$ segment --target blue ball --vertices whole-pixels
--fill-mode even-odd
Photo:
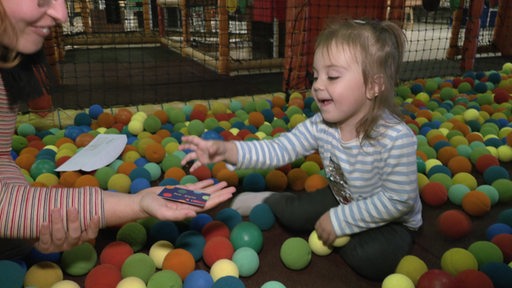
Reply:
[[[0,260],[0,282],[2,283],[2,287],[23,287],[24,279],[26,273],[26,269],[19,264],[13,261],[7,260]]]
[[[89,116],[93,119],[97,119],[99,115],[103,113],[104,111],[102,107],[98,104],[94,104],[90,106],[89,111]]]
[[[27,264],[29,264],[29,266],[33,265],[33,264],[45,261],[56,263],[58,264],[59,263],[61,258],[61,254],[60,252],[50,253],[43,253],[38,250],[34,248],[32,248],[28,255],[26,257]]]
[[[189,226],[191,230],[194,230],[198,232],[201,232],[204,226],[213,220],[213,217],[208,214],[204,213],[199,213],[201,214],[198,214],[190,221]]]
[[[138,192],[147,188],[151,187],[151,183],[145,178],[137,178],[133,179],[130,185],[130,193],[134,194]]]
[[[216,280],[212,288],[244,288],[246,287],[242,280],[236,277],[229,275],[228,276],[224,276]]]
[[[488,81],[494,84],[499,84],[501,81],[501,75],[499,73],[495,72],[491,72],[488,76]]]
[[[229,207],[221,210],[215,215],[215,220],[221,221],[222,222],[227,225],[229,229],[232,230],[235,226],[243,221],[243,219],[240,213],[234,209]]]
[[[183,284],[183,288],[211,288],[214,284],[213,278],[211,276],[207,271],[203,270],[196,270],[190,273],[189,273],[185,279]]]
[[[274,225],[276,220],[274,214],[271,209],[269,205],[265,203],[261,203],[255,206],[254,206],[249,215],[249,221],[257,225],[260,229],[264,231],[269,229]]]
[[[492,240],[496,235],[503,234],[512,234],[512,227],[507,224],[503,223],[494,223],[487,228],[486,233],[486,238],[488,241],[492,241]]]
[[[64,136],[74,141],[79,135],[83,133],[83,130],[81,129],[77,126],[68,126],[64,131]]]
[[[218,140],[222,141],[223,139],[223,137],[218,133],[212,130],[210,130],[203,132],[203,134],[201,136],[202,139],[205,140]]]
[[[252,191],[256,192],[265,190],[266,186],[265,178],[259,173],[249,173],[243,178],[242,183],[242,187],[244,191]]]
[[[74,120],[74,125],[79,126],[90,126],[92,122],[90,115],[85,112],[80,112],[76,114]]]
[[[264,120],[269,123],[271,123],[274,119],[274,114],[272,110],[268,108],[261,110],[260,113],[264,116]]]
[[[143,167],[135,167],[129,174],[129,178],[133,181],[138,178],[143,178],[149,181],[151,181],[151,175],[149,171]]]
[[[512,287],[512,268],[504,263],[492,262],[483,265],[480,269],[480,271],[486,274],[491,280],[495,288],[508,288]]]
[[[452,177],[452,173],[450,169],[446,166],[442,165],[435,165],[431,167],[428,172],[427,175],[428,178],[432,177],[432,175],[439,173],[445,174],[449,176],[450,177]]]
[[[487,184],[492,185],[493,182],[499,179],[510,179],[510,177],[509,173],[507,169],[501,166],[491,166],[484,171],[483,176],[484,179]]]
[[[203,235],[199,232],[193,230],[189,230],[184,232],[180,234],[176,241],[175,246],[177,248],[181,248],[186,250],[191,253],[196,261],[198,261],[202,258],[202,254],[206,241]]]
[[[179,181],[173,178],[166,178],[164,179],[159,182],[159,186],[174,186],[179,184]]]
[[[174,222],[168,221],[160,221],[153,224],[149,230],[149,242],[154,243],[163,240],[169,241],[169,242],[174,244],[178,238],[181,232],[178,227]]]
[[[143,166],[150,162],[145,158],[143,157],[141,157],[137,158],[134,162],[134,165],[135,163],[137,167],[145,167]]]

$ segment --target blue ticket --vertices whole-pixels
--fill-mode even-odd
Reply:
[[[163,198],[167,200],[179,202],[196,206],[200,207],[204,207],[210,196],[209,194],[180,187],[170,186],[166,186],[158,195]]]

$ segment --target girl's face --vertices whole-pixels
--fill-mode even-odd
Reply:
[[[358,122],[370,111],[372,99],[376,96],[366,86],[363,78],[362,69],[354,57],[353,53],[349,53],[348,50],[335,45],[332,45],[324,49],[320,49],[315,52],[313,65],[314,81],[312,88],[312,94],[319,107],[321,113],[325,121],[336,124],[340,127],[343,133],[347,132],[353,136]]]
[[[6,39],[0,38],[3,45],[14,49],[21,53],[28,54],[34,53],[42,47],[44,40],[50,33],[50,28],[54,26],[58,23],[64,23],[67,19],[67,10],[64,0],[0,0],[5,10],[6,14],[14,25],[17,35],[17,40],[13,39]]]

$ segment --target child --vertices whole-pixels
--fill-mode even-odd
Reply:
[[[48,187],[31,187],[11,156],[12,136],[15,130],[18,105],[41,95],[42,87],[34,70],[44,69],[44,54],[40,53],[45,38],[56,24],[61,24],[67,20],[66,2],[62,0],[40,0],[34,1],[0,0],[0,235],[0,259],[14,259],[23,257],[34,247],[44,253],[59,252],[95,238],[100,228],[108,226],[118,226],[124,223],[151,216],[164,220],[176,221],[195,216],[197,212],[209,209],[230,198],[235,189],[224,183],[214,184],[214,180],[205,180],[190,185],[191,189],[201,190],[212,194],[204,209],[184,204],[167,201],[156,195],[163,187],[151,187],[134,194],[128,194],[104,191],[97,187],[68,188]]]
[[[330,186],[311,193],[268,192],[242,193],[235,199],[233,206],[244,214],[261,201],[268,204],[282,225],[287,228],[298,232],[307,233],[315,229],[323,243],[329,245],[339,236],[351,236],[348,244],[337,250],[347,264],[359,274],[369,279],[379,281],[393,272],[401,258],[409,252],[413,242],[412,233],[422,225],[421,206],[417,184],[416,151],[416,136],[401,119],[394,103],[394,93],[406,40],[401,28],[390,22],[371,22],[341,20],[330,22],[318,36],[313,65],[314,82],[310,90],[321,111],[298,125],[291,131],[271,140],[257,141],[206,141],[194,136],[183,137],[182,149],[189,149],[193,151],[184,158],[183,163],[196,159],[191,169],[210,162],[225,161],[239,168],[260,168],[279,167],[317,150],[321,157]]]

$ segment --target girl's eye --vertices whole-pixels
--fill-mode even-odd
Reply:
[[[340,78],[339,76],[328,76],[328,80],[330,81],[334,81]]]

